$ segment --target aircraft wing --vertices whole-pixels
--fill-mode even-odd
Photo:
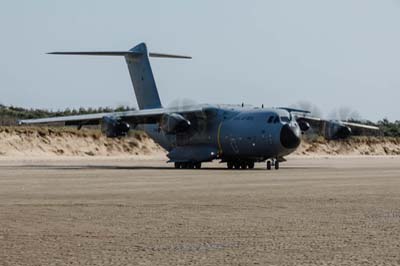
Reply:
[[[68,126],[75,125],[79,126],[86,125],[95,125],[100,124],[102,119],[105,117],[113,117],[132,124],[150,124],[159,122],[164,114],[177,113],[184,115],[205,114],[210,110],[210,107],[204,106],[190,106],[186,107],[166,108],[159,108],[139,110],[121,112],[101,113],[89,114],[83,115],[65,116],[46,118],[24,120],[20,120],[19,123],[21,125],[44,124],[59,124],[63,123]]]
[[[342,121],[341,120],[342,124],[343,124],[351,128],[359,128],[371,130],[379,130],[379,127],[374,126],[370,125],[363,124],[350,122]]]
[[[301,127],[307,128],[310,127],[313,129],[318,131],[320,135],[321,135],[328,139],[341,139],[346,138],[352,134],[361,135],[369,135],[372,133],[374,136],[379,130],[379,128],[375,126],[365,124],[336,120],[327,120],[317,117],[310,116],[305,114],[300,115],[295,115],[296,119]],[[304,124],[307,122],[308,126]]]
[[[311,124],[312,125],[317,125],[329,122],[330,123],[335,123],[350,127],[351,128],[358,128],[370,130],[379,130],[379,127],[374,126],[365,124],[349,122],[345,121],[335,120],[327,120],[320,118],[306,115],[302,115],[300,116],[296,116],[296,120],[302,120],[307,122]]]

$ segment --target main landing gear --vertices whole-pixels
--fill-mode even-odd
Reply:
[[[200,169],[201,167],[201,162],[175,162],[174,165],[175,168],[178,169]]]
[[[247,161],[243,160],[241,161],[228,161],[227,164],[227,168],[230,169],[253,169],[255,165],[254,161]]]
[[[275,169],[278,170],[280,166],[279,161],[275,159],[271,159],[273,160],[267,160],[266,166],[267,170],[271,170],[272,168],[273,165]]]
[[[255,163],[254,161],[246,160],[237,160],[233,161],[227,161],[227,168],[230,169],[254,169]],[[174,165],[175,169],[200,169],[202,165],[201,162],[175,162]],[[267,170],[271,170],[273,168],[277,170],[280,168],[280,162],[276,159],[268,159],[266,163],[266,168]]]

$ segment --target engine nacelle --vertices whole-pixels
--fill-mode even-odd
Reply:
[[[120,137],[125,136],[127,135],[130,129],[130,125],[120,119],[113,117],[109,117],[105,116],[102,120],[101,129],[103,134],[110,138]]]
[[[351,128],[337,121],[327,121],[325,127],[325,137],[328,139],[344,139],[348,138],[351,134]]]
[[[308,131],[310,128],[310,124],[307,122],[303,120],[299,120],[298,123],[299,126],[301,131],[304,132]]]
[[[172,114],[167,114],[163,115],[163,116],[160,123],[160,128],[166,133],[171,134],[176,133],[180,133],[184,132],[189,129],[191,125],[190,121],[185,118],[181,115],[177,113],[170,113]]]

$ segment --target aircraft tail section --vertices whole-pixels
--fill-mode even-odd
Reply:
[[[145,44],[141,43],[130,50],[131,54],[125,55],[125,59],[128,67],[138,104],[140,109],[145,109],[158,108],[162,107],[160,99],[148,57],[147,48]]]
[[[67,55],[83,55],[106,56],[124,56],[128,67],[138,104],[139,109],[149,109],[162,107],[160,99],[154,78],[149,60],[149,57],[168,58],[176,58],[191,59],[191,57],[185,56],[156,53],[148,53],[147,48],[145,43],[141,43],[128,51],[100,52],[54,52],[48,54]]]

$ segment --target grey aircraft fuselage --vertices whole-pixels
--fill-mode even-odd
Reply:
[[[257,162],[272,159],[280,158],[289,154],[296,150],[300,143],[300,139],[301,131],[296,121],[288,111],[282,109],[245,107],[239,106],[216,105],[207,107],[211,111],[206,119],[199,117],[194,119],[201,122],[192,126],[192,130],[177,134],[168,134],[161,130],[159,124],[148,124],[139,126],[157,143],[169,152],[170,159],[174,162],[199,162],[210,161],[217,158],[223,161],[250,161]]]

